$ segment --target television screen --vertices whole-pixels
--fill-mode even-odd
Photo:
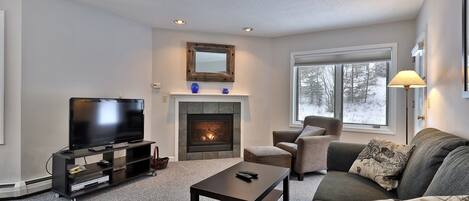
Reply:
[[[142,140],[144,135],[144,103],[143,99],[118,99],[96,98],[70,98],[70,123],[69,144],[70,150],[73,150],[92,147],[118,143]]]

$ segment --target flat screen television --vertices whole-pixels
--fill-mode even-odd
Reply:
[[[126,142],[139,141],[143,140],[144,134],[144,99],[122,99],[100,98],[70,98],[69,142],[69,149],[74,150]]]

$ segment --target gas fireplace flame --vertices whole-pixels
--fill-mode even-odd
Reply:
[[[204,141],[211,141],[215,140],[216,136],[215,133],[217,133],[213,130],[209,128],[205,134],[201,136],[201,139]]]

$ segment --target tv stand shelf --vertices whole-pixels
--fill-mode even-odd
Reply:
[[[108,153],[116,151],[130,149],[147,145],[150,145],[156,142],[148,141],[140,141],[142,142],[128,143],[128,146],[116,148],[109,148],[102,151],[90,151],[87,149],[81,149],[69,152],[59,152],[55,153],[58,154],[67,159],[72,159],[89,156],[93,155],[102,154]]]
[[[62,196],[72,200],[76,200],[76,197],[102,189],[120,184],[135,178],[145,175],[156,175],[156,171],[150,168],[151,152],[151,145],[155,142],[147,141],[141,141],[143,142],[129,143],[127,147],[111,148],[97,152],[86,149],[71,151],[66,151],[58,152],[53,154],[53,170],[52,191],[56,193],[56,196]],[[85,165],[86,170],[75,174],[69,174],[68,169],[76,165],[75,159],[89,156],[100,155],[102,154],[103,160],[107,160],[111,163],[107,166],[101,166],[96,163],[89,163]],[[100,176],[109,176],[109,181],[100,184],[92,185],[81,190],[75,191],[72,192],[71,187],[72,185],[86,181]],[[126,150],[126,156],[114,157],[114,152],[121,150]]]

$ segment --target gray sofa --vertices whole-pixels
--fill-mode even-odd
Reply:
[[[327,149],[330,142],[339,140],[342,129],[342,122],[338,119],[314,116],[306,116],[303,127],[309,125],[323,128],[326,130],[324,134],[320,136],[309,136],[301,137],[296,144],[295,141],[302,131],[303,130],[293,131],[273,131],[273,145],[292,154],[292,170],[297,173],[299,181],[303,180],[304,173],[317,171],[326,169],[327,157]]]
[[[362,201],[386,199],[410,199],[425,196],[469,195],[469,141],[465,139],[431,128],[427,128],[418,133],[411,142],[415,147],[405,169],[401,175],[398,188],[392,191],[387,191],[374,182],[369,179],[353,174],[347,172],[365,145],[334,142],[330,144],[328,151],[328,173],[321,182],[313,199],[315,201]]]

